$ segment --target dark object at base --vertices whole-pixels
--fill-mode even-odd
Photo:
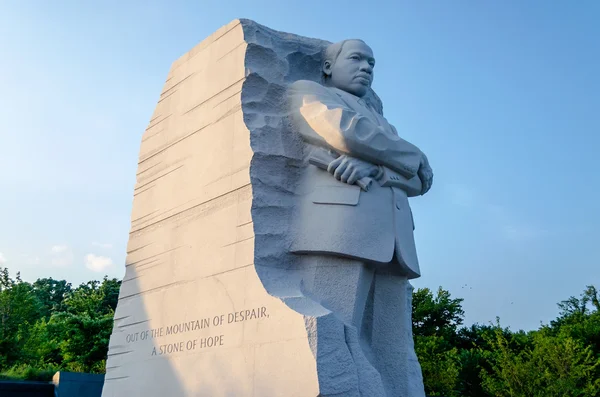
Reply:
[[[5,397],[54,397],[54,386],[52,383],[38,382],[12,381],[0,381],[0,396]]]
[[[56,389],[56,397],[101,397],[104,379],[104,375],[98,374],[63,372],[62,371],[56,373],[53,378],[53,382]]]

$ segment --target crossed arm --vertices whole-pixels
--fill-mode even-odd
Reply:
[[[429,190],[433,176],[425,155],[415,146],[399,137],[395,131],[386,131],[381,127],[349,107],[332,91],[316,83],[308,81],[298,81],[290,86],[288,93],[294,116],[300,126],[299,130],[304,139],[313,144],[333,150],[343,155],[339,159],[331,163],[329,171],[337,178],[345,182],[351,182],[363,173],[368,172],[370,176],[375,176],[371,164],[378,166],[378,176],[381,176],[381,170],[386,168],[399,174],[409,180],[418,174],[422,184],[421,195]],[[352,171],[352,167],[357,173]]]

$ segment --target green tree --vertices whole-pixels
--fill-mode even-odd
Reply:
[[[105,361],[108,349],[108,344],[113,324],[113,313],[91,316],[87,313],[77,314],[62,312],[53,315],[49,321],[47,335],[52,344],[57,346],[60,352],[62,366],[69,371],[103,373]]]
[[[493,339],[488,342],[495,348],[489,352],[492,360],[492,372],[482,371],[483,387],[490,395],[500,397],[545,397],[596,396],[600,394],[600,379],[594,376],[600,365],[600,359],[595,357],[590,347],[572,338],[563,336],[553,337],[540,332],[531,332],[532,348],[526,348],[519,352],[511,348],[511,342],[498,326]]]
[[[494,333],[496,328],[491,325],[474,324],[469,327],[462,327],[457,332],[457,339],[456,346],[459,351],[458,357],[459,363],[459,371],[457,388],[458,394],[462,397],[479,397],[488,395],[483,388],[480,374],[482,370],[492,371],[492,367],[488,353],[494,347],[487,342]],[[504,332],[511,333],[505,329]]]
[[[415,344],[415,350],[420,362],[427,394],[434,396],[458,396],[459,375],[460,371],[459,352],[455,345],[457,340],[456,335],[458,326],[462,324],[464,313],[461,304],[463,299],[452,299],[450,293],[440,287],[435,295],[429,288],[417,289],[413,294],[412,321]]]
[[[49,278],[39,279],[32,284],[22,281],[18,273],[13,281],[7,269],[1,268],[0,273],[0,370],[10,375],[33,379],[37,379],[40,375],[46,377],[57,369],[88,372],[104,372],[104,365],[113,324],[114,311],[118,300],[120,281],[106,277],[101,281],[90,281],[73,289],[70,284],[63,280],[56,280]]]
[[[104,361],[107,355],[109,338],[112,332],[114,312],[116,308],[121,282],[116,279],[103,278],[102,282],[94,280],[83,284],[71,291],[64,301],[66,311],[53,314],[48,324],[50,339],[56,341],[65,367],[71,371],[84,372],[104,372]]]
[[[579,298],[572,297],[559,303],[560,313],[559,317],[547,326],[541,327],[543,331],[551,335],[556,336],[560,334],[569,336],[579,340],[585,344],[591,346],[595,354],[600,356],[600,305],[597,288],[590,285],[584,291]]]
[[[434,297],[432,290],[425,288],[416,290],[413,294],[412,321],[414,335],[427,336],[442,336],[451,339],[455,337],[457,329],[463,322],[464,312],[462,308],[462,303],[463,299],[453,299],[448,291],[440,287]]]
[[[434,335],[426,336],[419,335],[415,337],[415,351],[420,361],[426,391],[427,395],[433,396],[460,397],[457,393],[457,388],[459,380],[458,376],[460,371],[459,364],[458,350],[450,345],[443,337]]]
[[[64,303],[65,299],[68,297],[72,290],[72,286],[64,280],[55,280],[52,278],[43,278],[35,281],[32,286],[35,294],[42,305],[42,316],[47,319],[49,318],[52,313],[61,312],[66,310],[66,307]]]
[[[91,317],[99,316],[103,316],[110,313],[114,313],[117,304],[121,282],[116,279],[109,279],[105,276],[102,282],[95,280],[82,284],[71,292],[65,300],[66,311],[75,314],[86,314]]]
[[[22,281],[18,272],[14,280],[10,277],[8,269],[0,267],[0,368],[5,368],[19,362],[23,357],[23,347],[27,339],[31,327],[40,317],[40,311],[41,305],[34,292],[32,287],[29,283]]]
[[[26,335],[22,337],[23,342],[20,363],[39,367],[43,367],[48,364],[59,366],[63,360],[58,341],[50,335],[48,322],[45,318],[41,318],[32,325],[28,327],[28,331]]]

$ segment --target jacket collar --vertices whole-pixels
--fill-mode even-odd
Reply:
[[[374,121],[379,125],[381,124],[377,113],[364,99],[356,96],[352,94],[338,88],[334,87],[330,87],[346,104],[358,113],[369,118]]]

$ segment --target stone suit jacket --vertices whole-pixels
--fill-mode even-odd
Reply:
[[[300,134],[311,146],[358,158],[380,166],[383,172],[378,182],[374,182],[367,192],[356,186],[337,181],[331,174],[312,165],[306,166],[299,189],[300,200],[294,219],[294,237],[289,251],[299,254],[321,254],[348,257],[376,264],[397,262],[400,272],[410,278],[420,277],[420,271],[413,234],[414,224],[408,198],[421,194],[421,182],[417,174],[423,153],[415,146],[399,137],[395,128],[361,99],[342,90],[323,86],[311,81],[299,80],[288,88],[288,99],[293,123]]]

